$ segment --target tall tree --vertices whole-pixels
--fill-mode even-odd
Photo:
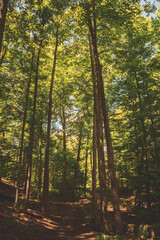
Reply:
[[[39,136],[39,145],[38,158],[39,162],[38,171],[39,169],[38,174],[38,188],[37,195],[37,199],[40,200],[41,196],[42,180],[42,135],[43,121],[43,117],[42,110],[43,112],[42,105],[42,98],[41,100],[41,107],[40,112],[41,110],[40,119],[40,127],[39,125],[40,130],[38,131],[40,131]]]
[[[2,47],[3,35],[5,27],[6,17],[8,4],[8,0],[1,0],[0,16],[0,52],[1,54]]]
[[[104,90],[102,72],[102,67],[100,63],[97,45],[97,29],[96,20],[95,7],[95,3],[93,0],[92,4],[93,10],[93,26],[90,16],[88,19],[88,24],[91,37],[93,46],[94,57],[95,61],[95,69],[98,87],[98,95],[100,99],[102,110],[104,122],[106,139],[107,146],[108,164],[109,171],[111,179],[112,190],[113,198],[113,206],[115,214],[116,228],[117,233],[122,231],[122,222],[120,210],[119,205],[118,189],[117,186],[116,173],[114,163],[114,156],[113,151],[112,140],[110,132],[109,122],[108,111],[106,107],[106,104]]]
[[[27,206],[29,198],[31,183],[32,164],[33,147],[34,141],[34,134],[35,120],[36,110],[37,96],[38,82],[39,64],[40,60],[40,56],[42,45],[42,40],[40,40],[38,52],[37,58],[36,69],[35,83],[34,96],[33,110],[32,115],[32,119],[30,131],[30,140],[29,145],[28,162],[27,178],[26,185],[26,189],[25,204],[25,208],[27,208]]]
[[[18,175],[16,191],[15,202],[15,204],[17,204],[19,196],[19,188],[21,181],[22,162],[23,147],[24,141],[24,134],[26,122],[27,114],[28,102],[29,98],[29,94],[31,82],[33,69],[34,63],[33,65],[35,50],[33,50],[32,54],[31,65],[29,78],[26,91],[26,95],[24,111],[23,120],[21,136],[20,151],[19,158]]]
[[[87,180],[88,166],[88,148],[89,134],[88,135],[87,144],[85,156],[85,172],[84,185],[84,193],[86,197],[86,192]]]
[[[65,108],[66,107],[62,106],[62,117],[63,133],[63,197],[64,201],[66,201],[67,195],[67,161],[66,146],[66,123]]]
[[[100,196],[101,216],[101,224],[103,228],[103,229],[106,233],[109,231],[109,227],[107,223],[107,198],[106,193],[107,195],[106,182],[106,171],[104,154],[104,150],[103,131],[103,124],[102,109],[101,100],[99,92],[98,83],[96,75],[96,68],[94,56],[93,45],[91,33],[89,30],[89,34],[90,42],[89,40],[90,46],[91,59],[92,71],[93,82],[94,92],[94,106],[96,125],[96,130],[97,138],[96,136],[97,141],[98,153],[98,168],[99,172],[100,192]]]
[[[94,103],[94,107],[93,112],[94,110],[93,119],[93,161],[92,178],[92,217],[96,224],[98,221],[98,217],[97,200],[97,183],[96,179],[97,171],[97,130],[96,121],[97,123],[96,116],[96,101],[97,97],[96,86],[96,81],[94,65],[93,51],[91,35],[89,31],[89,44],[91,63],[92,71],[93,89]]]
[[[80,126],[79,140],[78,143],[78,150],[75,166],[73,180],[72,191],[72,195],[71,197],[74,201],[75,199],[75,191],[77,184],[78,173],[79,167],[80,156],[81,150],[82,134],[82,126]]]
[[[43,187],[42,204],[42,211],[45,213],[47,213],[48,203],[49,183],[49,157],[50,139],[51,122],[52,112],[52,97],[53,87],[54,79],[56,64],[57,57],[58,39],[58,27],[60,26],[57,26],[56,37],[55,49],[54,54],[54,58],[52,72],[50,88],[49,97],[49,103],[48,118],[47,135],[46,143],[45,156],[45,164],[44,181]]]

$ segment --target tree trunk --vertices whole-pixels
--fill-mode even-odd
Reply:
[[[138,133],[136,119],[136,110],[135,101],[137,100],[133,99],[132,104],[133,108],[132,112],[133,111],[134,122],[134,126],[135,142],[137,143],[136,146],[136,156],[137,164],[138,170],[137,168],[138,180],[138,184],[136,193],[135,202],[135,206],[138,202],[138,206],[140,206],[141,208],[142,198],[142,173],[143,165],[142,167],[143,162],[139,157],[139,147],[137,135]]]
[[[106,140],[107,146],[108,166],[111,179],[111,183],[113,199],[113,205],[115,216],[116,228],[116,232],[119,233],[122,231],[122,222],[120,210],[119,205],[119,200],[117,183],[115,167],[114,162],[114,157],[112,144],[112,140],[110,132],[109,122],[108,111],[106,107],[106,104],[104,90],[102,72],[102,67],[100,63],[99,58],[97,46],[97,32],[96,34],[97,28],[96,24],[95,9],[95,4],[93,0],[93,16],[94,28],[92,27],[92,23],[90,19],[89,18],[88,24],[93,46],[93,50],[95,62],[95,68],[96,76],[98,83],[98,94],[100,99],[99,100],[101,103],[103,115],[105,130]],[[103,162],[103,169],[102,169],[104,172],[105,167]],[[97,116],[100,116],[97,112]]]
[[[37,94],[38,78],[39,66],[39,62],[41,50],[42,44],[42,40],[41,40],[38,52],[37,60],[36,71],[35,82],[34,99],[33,111],[32,115],[32,119],[30,133],[29,151],[28,156],[28,168],[27,177],[26,188],[25,205],[25,209],[27,208],[27,204],[29,199],[30,188],[31,184],[31,180],[32,162],[33,145],[34,143],[34,134],[35,118],[36,110]]]
[[[96,180],[97,176],[97,139],[96,135],[97,137],[96,128],[96,116],[95,103],[94,105],[94,109],[93,126],[93,160],[92,177],[92,218],[95,223],[98,223],[98,217],[97,200],[97,189],[96,191],[97,185],[97,178]]]
[[[92,178],[92,218],[95,223],[98,223],[98,217],[97,200],[97,141],[96,118],[95,106],[94,107],[93,125],[93,161]]]
[[[96,191],[97,185],[97,179],[96,181],[97,173],[97,135],[96,118],[96,92],[95,85],[96,81],[94,65],[93,53],[92,44],[91,35],[89,31],[89,46],[90,50],[91,64],[92,70],[93,88],[94,104],[94,108],[93,125],[93,160],[92,177],[92,218],[95,223],[98,223],[98,217],[97,200],[97,189]]]
[[[92,75],[93,81],[94,101],[94,134],[96,134],[96,138],[94,135],[94,152],[93,154],[95,159],[94,160],[95,169],[94,170],[94,176],[96,173],[96,144],[95,140],[97,139],[98,153],[98,166],[99,172],[100,192],[100,196],[101,216],[100,220],[104,231],[106,232],[110,231],[109,230],[107,222],[107,206],[106,185],[106,176],[105,163],[104,154],[103,133],[103,127],[102,110],[101,101],[98,89],[98,82],[96,76],[96,71],[94,55],[93,48],[93,41],[91,32],[92,24],[90,20],[89,25],[89,35],[90,53],[91,57]],[[93,184],[95,184],[96,179],[93,179]],[[94,200],[94,204],[96,204],[96,199],[92,199]],[[96,211],[93,213],[97,215]],[[95,191],[95,189],[92,190]],[[94,178],[96,177],[95,175]]]
[[[38,179],[38,186],[37,199],[40,200],[41,191],[42,181],[42,99],[41,102],[41,116],[40,125],[40,129],[39,144],[39,164]]]
[[[98,95],[98,100],[96,104],[96,116],[97,136],[98,155],[98,159],[99,175],[100,189],[101,207],[101,212],[102,226],[104,227],[104,231],[107,233],[109,229],[108,230],[107,217],[107,198],[106,193],[107,195],[106,180],[106,171],[104,154],[104,150],[103,133],[103,120],[101,104],[101,100],[99,94]],[[98,90],[98,85],[97,87],[97,92]]]
[[[1,0],[1,4],[0,15],[0,52],[1,54],[2,47],[3,35],[5,27],[6,16],[7,12],[8,0]]]
[[[23,158],[22,163],[23,161],[22,165],[21,176],[21,183],[20,183],[22,187],[23,187],[25,180],[25,178],[26,174],[25,176],[26,172],[26,156],[27,158],[25,151],[23,151]],[[24,188],[23,188],[24,190],[26,189]]]
[[[119,204],[119,199],[117,182],[115,166],[114,159],[114,155],[113,151],[112,140],[110,130],[109,122],[108,109],[106,108],[106,104],[104,92],[104,88],[103,84],[102,73],[101,74],[100,91],[102,103],[103,116],[104,120],[105,133],[107,146],[108,165],[108,168],[111,180],[111,184],[113,200],[113,207],[115,215],[116,228],[116,232],[118,233],[122,232],[122,222]]]
[[[86,191],[87,179],[88,165],[88,143],[87,146],[85,158],[85,173],[84,186],[84,193],[86,197]],[[89,135],[88,138],[89,140]]]
[[[72,200],[75,200],[75,191],[77,183],[78,174],[79,166],[80,155],[81,147],[82,133],[82,126],[81,126],[79,138],[78,150],[77,157],[75,165],[75,168],[73,181],[72,192]]]
[[[24,109],[23,122],[21,134],[21,136],[20,151],[19,158],[18,175],[16,191],[15,202],[15,204],[17,204],[19,196],[19,187],[21,183],[21,179],[22,157],[23,150],[24,136],[25,126],[26,122],[27,114],[28,103],[29,95],[31,80],[32,76],[33,66],[34,55],[35,51],[33,51],[32,56],[31,63],[31,67],[28,83],[26,91],[25,105]]]
[[[66,201],[67,197],[67,183],[66,185],[67,181],[67,162],[66,157],[67,159],[66,152],[66,121],[65,114],[64,105],[62,108],[62,117],[63,133],[63,200]]]
[[[45,214],[49,213],[48,212],[48,202],[49,184],[49,157],[50,139],[50,132],[51,126],[52,108],[52,95],[54,79],[57,56],[58,40],[58,29],[57,27],[56,38],[56,43],[55,47],[54,58],[52,72],[51,81],[49,97],[49,102],[48,119],[47,136],[46,142],[45,157],[45,164],[44,181],[43,189],[42,202],[42,212]]]
[[[7,48],[6,47],[0,61],[0,68],[2,64],[4,59],[7,52]]]

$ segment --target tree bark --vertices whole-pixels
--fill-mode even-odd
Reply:
[[[5,27],[6,17],[7,12],[8,0],[1,0],[1,4],[0,15],[0,52],[1,54],[2,47],[3,35]]]
[[[101,101],[98,88],[98,83],[96,75],[96,70],[94,54],[93,49],[93,41],[91,31],[92,24],[90,20],[89,25],[89,37],[90,51],[91,59],[92,73],[93,83],[94,103],[94,131],[96,135],[96,138],[94,135],[94,159],[95,157],[94,162],[95,167],[96,167],[96,144],[95,140],[97,140],[98,152],[98,166],[99,172],[100,192],[100,197],[101,215],[100,220],[104,231],[107,232],[109,231],[109,227],[107,223],[107,209],[106,182],[106,178],[105,161],[104,154],[103,133],[103,127],[102,110]],[[93,179],[93,184],[95,184],[96,179]],[[96,168],[93,170],[95,175]],[[94,204],[96,204],[95,201],[97,199],[92,199],[94,200]],[[97,215],[96,211],[93,213]]]
[[[98,93],[101,103],[102,110],[104,123],[105,129],[106,140],[107,146],[108,166],[111,179],[111,183],[113,199],[113,205],[115,216],[116,228],[116,232],[119,233],[122,231],[122,222],[120,210],[119,205],[119,200],[117,183],[115,167],[113,150],[112,141],[109,124],[108,109],[107,111],[106,104],[104,90],[103,80],[102,73],[102,67],[99,60],[99,56],[97,46],[97,32],[96,34],[97,28],[96,24],[95,9],[95,4],[93,0],[93,22],[94,28],[90,19],[88,21],[89,29],[91,36],[93,46],[93,50],[95,62],[95,66],[96,76],[98,84]],[[104,162],[103,165],[103,169],[101,170],[104,170]]]
[[[66,147],[66,123],[65,110],[63,105],[62,110],[62,117],[63,133],[63,200],[66,201],[67,197],[67,162]]]
[[[100,189],[101,207],[101,217],[102,223],[101,223],[104,228],[104,231],[107,233],[109,231],[107,221],[107,199],[106,176],[106,171],[104,154],[104,150],[103,131],[103,119],[102,112],[101,99],[99,93],[96,105],[96,116],[97,136],[98,155],[98,161],[99,175]],[[98,91],[98,84],[97,86],[97,93]]]
[[[115,215],[116,228],[116,232],[118,233],[122,232],[122,221],[119,204],[119,199],[117,182],[115,166],[114,159],[114,155],[113,151],[112,140],[110,130],[109,122],[108,109],[106,108],[106,104],[104,92],[104,88],[103,84],[102,73],[101,74],[101,79],[100,86],[101,84],[100,91],[102,103],[102,106],[104,122],[105,132],[107,147],[108,165],[109,172],[111,180],[111,184],[113,200],[113,207]]]
[[[25,180],[26,174],[25,176],[26,172],[26,156],[27,158],[25,151],[23,151],[22,167],[21,174],[21,183],[20,183],[22,187],[23,187]],[[24,190],[26,189],[25,187]]]
[[[75,191],[77,183],[78,174],[79,166],[80,155],[81,149],[82,132],[82,126],[81,126],[79,138],[78,150],[77,157],[75,165],[74,176],[73,180],[72,193],[72,200],[75,200]]]
[[[47,136],[46,142],[45,157],[45,164],[44,181],[43,189],[42,200],[42,211],[44,214],[48,214],[48,202],[49,184],[49,158],[50,140],[50,132],[51,126],[52,108],[52,97],[53,87],[54,79],[56,64],[57,57],[58,39],[58,28],[57,26],[56,39],[55,50],[54,54],[54,58],[52,72],[51,81],[49,97],[49,102],[48,119]]]
[[[30,131],[30,140],[29,145],[28,162],[28,169],[27,176],[26,189],[25,204],[25,208],[26,210],[27,206],[29,198],[31,182],[32,163],[33,143],[34,145],[34,132],[35,120],[36,108],[37,96],[38,78],[39,66],[39,62],[41,50],[42,45],[42,41],[41,39],[38,52],[37,61],[36,70],[35,83],[34,98],[34,102],[32,115],[32,119]]]
[[[38,186],[37,199],[40,200],[41,194],[42,178],[42,99],[41,101],[41,114],[40,125],[40,129],[39,144],[39,158],[38,156],[39,160],[39,164],[38,169],[39,167],[38,176]]]
[[[7,52],[7,48],[6,47],[0,61],[0,68],[2,64],[4,59]]]
[[[95,103],[94,105],[94,109],[93,126],[93,161],[92,178],[92,218],[95,223],[98,223],[98,217],[97,200],[97,139],[96,134],[97,136],[96,129],[96,116]]]
[[[136,153],[135,151],[136,155],[137,164],[138,170],[137,168],[138,180],[138,184],[136,193],[135,202],[135,206],[138,202],[138,206],[140,206],[141,208],[142,200],[142,175],[143,163],[142,158],[141,160],[139,156],[140,154],[137,135],[138,134],[136,116],[136,108],[135,103],[136,99],[133,99],[132,104],[132,108],[134,120],[134,126],[135,142],[137,143],[136,146]]]
[[[95,85],[96,81],[94,65],[93,53],[92,44],[91,35],[89,31],[89,45],[91,61],[92,72],[93,86],[94,105],[93,125],[93,160],[92,177],[92,218],[95,223],[98,223],[98,217],[97,200],[97,179],[96,181],[97,175],[97,135],[96,118],[96,97]]]
[[[15,204],[17,204],[19,196],[19,187],[21,183],[21,179],[22,157],[23,150],[24,138],[25,125],[26,123],[27,113],[28,103],[29,95],[31,80],[32,76],[33,68],[34,55],[35,51],[33,51],[32,56],[31,63],[31,67],[28,83],[26,90],[25,106],[24,109],[23,121],[21,135],[20,151],[19,158],[18,175],[16,191],[15,202]]]
[[[88,142],[87,145],[85,157],[85,173],[84,186],[84,193],[86,197],[86,190],[87,180],[88,166]],[[88,139],[89,141],[89,137],[88,135]]]

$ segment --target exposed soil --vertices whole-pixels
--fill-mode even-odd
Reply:
[[[86,239],[95,240],[100,232],[100,226],[95,226],[90,222],[91,216],[91,203],[89,199],[85,198],[75,202],[63,202],[55,198],[51,197],[49,203],[49,217],[45,217],[40,210],[40,203],[37,201],[30,201],[27,211],[23,211],[23,200],[21,205],[19,205],[18,210],[14,209],[14,205],[15,189],[14,185],[9,182],[3,180],[0,184],[0,240],[69,240]],[[124,231],[124,240],[129,239],[155,239],[160,240],[160,221],[158,212],[153,212],[148,216],[144,210],[143,211],[140,216],[131,210],[129,203],[130,199],[125,196],[125,204],[121,204],[121,210],[123,222],[126,227]],[[113,225],[114,219],[113,210],[110,206],[108,209],[108,216],[110,224]],[[138,233],[140,226],[147,227],[148,234],[146,238]]]
[[[59,240],[89,239],[92,240],[96,239],[97,233],[89,223],[89,216],[87,216],[88,201],[84,199],[77,202],[56,202],[52,200],[49,204],[50,208],[50,216],[48,217],[43,216],[40,211],[40,206],[39,202],[30,202],[30,205],[27,211],[19,210],[15,210],[13,206],[14,204],[14,199],[15,189],[13,185],[8,182],[4,181],[0,185],[0,239],[3,240]]]

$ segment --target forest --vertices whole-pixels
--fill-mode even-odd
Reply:
[[[8,240],[95,239],[99,240],[148,239],[160,239],[160,102],[160,1],[118,0],[1,0],[0,17],[0,193],[0,239]]]

